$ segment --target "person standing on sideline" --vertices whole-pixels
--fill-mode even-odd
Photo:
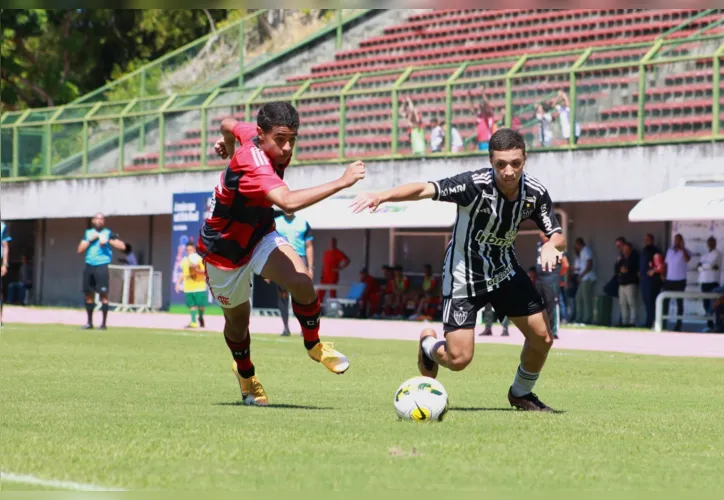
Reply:
[[[83,290],[87,315],[87,323],[82,329],[93,329],[92,317],[95,306],[95,293],[100,294],[102,315],[103,319],[100,329],[105,331],[108,312],[109,273],[108,266],[112,261],[112,248],[122,251],[126,248],[125,243],[119,239],[118,235],[105,227],[105,216],[101,213],[97,213],[92,220],[92,227],[86,230],[83,238],[78,245],[77,252],[85,255],[85,268],[83,276]]]
[[[2,325],[2,280],[6,275],[8,270],[9,256],[9,243],[12,239],[9,233],[7,225],[3,222],[0,222],[0,256],[2,260],[2,263],[0,267],[0,325]]]
[[[493,336],[492,327],[495,317],[495,312],[493,306],[489,303],[483,308],[483,317],[485,324],[485,329],[477,336]],[[503,330],[500,336],[509,336],[509,319],[506,315],[501,321],[501,323]]]
[[[638,285],[639,281],[639,257],[635,254],[630,242],[626,241],[622,244],[621,251],[621,257],[617,264],[617,270],[619,286],[618,290],[621,315],[621,322],[623,327],[631,327],[636,326],[637,318]]]
[[[284,214],[275,218],[276,229],[278,233],[286,239],[305,263],[309,271],[310,277],[314,274],[314,254],[313,237],[309,223],[304,219],[293,214],[288,214]],[[282,336],[290,336],[289,321],[289,292],[281,286],[277,285],[278,294],[279,300],[278,304],[283,323],[283,329]]]
[[[647,328],[652,328],[655,320],[655,302],[657,297],[661,290],[662,282],[662,277],[660,271],[655,264],[655,256],[662,258],[661,250],[654,243],[654,235],[649,233],[644,236],[644,246],[641,252],[640,259],[640,284],[642,296],[646,311],[646,317],[645,324]]]
[[[574,265],[578,283],[578,287],[575,298],[576,308],[576,323],[591,324],[593,316],[593,300],[594,288],[596,281],[596,275],[593,269],[593,256],[591,250],[587,247],[583,238],[580,237],[575,240],[576,257]]]
[[[186,251],[187,255],[182,259],[181,264],[182,272],[176,285],[177,292],[183,291],[186,304],[190,311],[191,321],[187,328],[192,328],[205,327],[204,317],[205,307],[208,302],[205,268],[202,257],[197,253],[196,245],[192,242],[186,244]],[[198,322],[195,320],[198,312]]]
[[[568,276],[570,265],[566,251],[563,251],[561,257],[561,266],[559,274],[559,289],[558,314],[559,326],[568,322],[569,314],[567,299],[567,294],[566,277]]]
[[[547,270],[543,269],[541,261],[541,250],[544,244],[548,242],[549,239],[542,230],[539,234],[540,239],[537,245],[536,270],[536,280],[534,284],[537,290],[541,296],[546,309],[551,330],[554,339],[558,339],[559,320],[558,319],[558,305],[561,265],[560,259],[554,268]]]
[[[663,286],[663,290],[668,291],[685,291],[687,279],[688,263],[690,260],[690,253],[685,247],[684,239],[681,234],[675,234],[673,246],[667,250],[664,266],[666,280]],[[683,299],[676,299],[677,316],[683,316],[684,309],[683,304]],[[668,314],[670,302],[670,299],[665,299],[663,305],[664,314]],[[675,325],[675,330],[680,331],[682,326],[682,322],[681,318],[677,318]]]
[[[702,292],[710,292],[719,287],[721,275],[722,261],[722,255],[717,249],[717,241],[713,236],[707,239],[707,246],[708,252],[701,256],[700,262],[698,266],[699,272],[699,281]],[[703,302],[703,307],[707,314],[713,314],[712,301],[706,298]],[[706,332],[714,330],[714,321],[708,321]]]
[[[337,238],[332,238],[330,244],[330,248],[323,253],[322,260],[322,271],[320,283],[324,285],[336,285],[339,281],[339,275],[340,271],[346,268],[350,264],[350,260],[337,246]],[[321,289],[317,293],[320,302],[323,301],[326,291],[327,290]],[[336,289],[330,289],[330,298],[336,298],[337,294]]]

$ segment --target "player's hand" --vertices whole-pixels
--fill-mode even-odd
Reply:
[[[92,242],[100,237],[99,233],[98,232],[94,230],[89,236],[87,240],[89,243]]]
[[[177,293],[180,293],[182,290],[182,286],[180,284],[176,284],[175,289]]]
[[[356,197],[350,206],[355,214],[369,208],[370,212],[375,212],[381,203],[381,199],[379,195],[375,193],[363,193],[356,196]]]
[[[235,145],[236,144],[227,142],[223,137],[215,143],[214,150],[217,155],[223,159],[226,159],[234,155]]]
[[[7,265],[3,263],[0,268],[0,276],[4,277],[7,273],[7,269],[8,271]]]
[[[341,179],[346,187],[350,187],[360,180],[365,178],[366,171],[364,162],[359,160],[350,164],[343,175],[342,175]]]
[[[552,272],[555,268],[559,262],[562,255],[562,252],[558,250],[555,246],[548,242],[543,245],[541,249],[541,265],[544,272]]]

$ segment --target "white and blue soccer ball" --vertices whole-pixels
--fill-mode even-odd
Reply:
[[[448,410],[448,396],[446,390],[440,382],[432,378],[419,376],[408,380],[400,385],[394,396],[394,405],[396,413],[400,419],[424,422],[441,421],[444,417]]]

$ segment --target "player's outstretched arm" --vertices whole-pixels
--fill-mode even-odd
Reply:
[[[275,188],[266,195],[267,199],[287,213],[292,213],[310,206],[329,197],[346,188],[350,187],[365,177],[365,164],[361,160],[350,164],[342,176],[338,179],[315,187],[305,189],[290,191],[286,185]]]
[[[365,193],[358,195],[350,206],[354,213],[358,213],[368,208],[374,212],[380,204],[387,202],[406,201],[416,201],[424,199],[429,199],[435,197],[435,188],[433,184],[429,183],[408,183],[391,189],[376,193]]]

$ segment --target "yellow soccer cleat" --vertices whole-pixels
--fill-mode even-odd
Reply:
[[[309,357],[314,360],[321,363],[331,371],[336,374],[344,374],[348,369],[350,364],[348,359],[346,356],[334,349],[334,344],[330,342],[320,342],[313,347],[314,348],[308,350]]]
[[[199,324],[196,322],[192,322],[186,327],[190,329],[195,329],[199,327]]]
[[[256,376],[248,378],[241,377],[237,367],[236,362],[233,362],[232,369],[239,383],[242,397],[242,403],[246,405],[268,406],[268,398],[263,387]]]

